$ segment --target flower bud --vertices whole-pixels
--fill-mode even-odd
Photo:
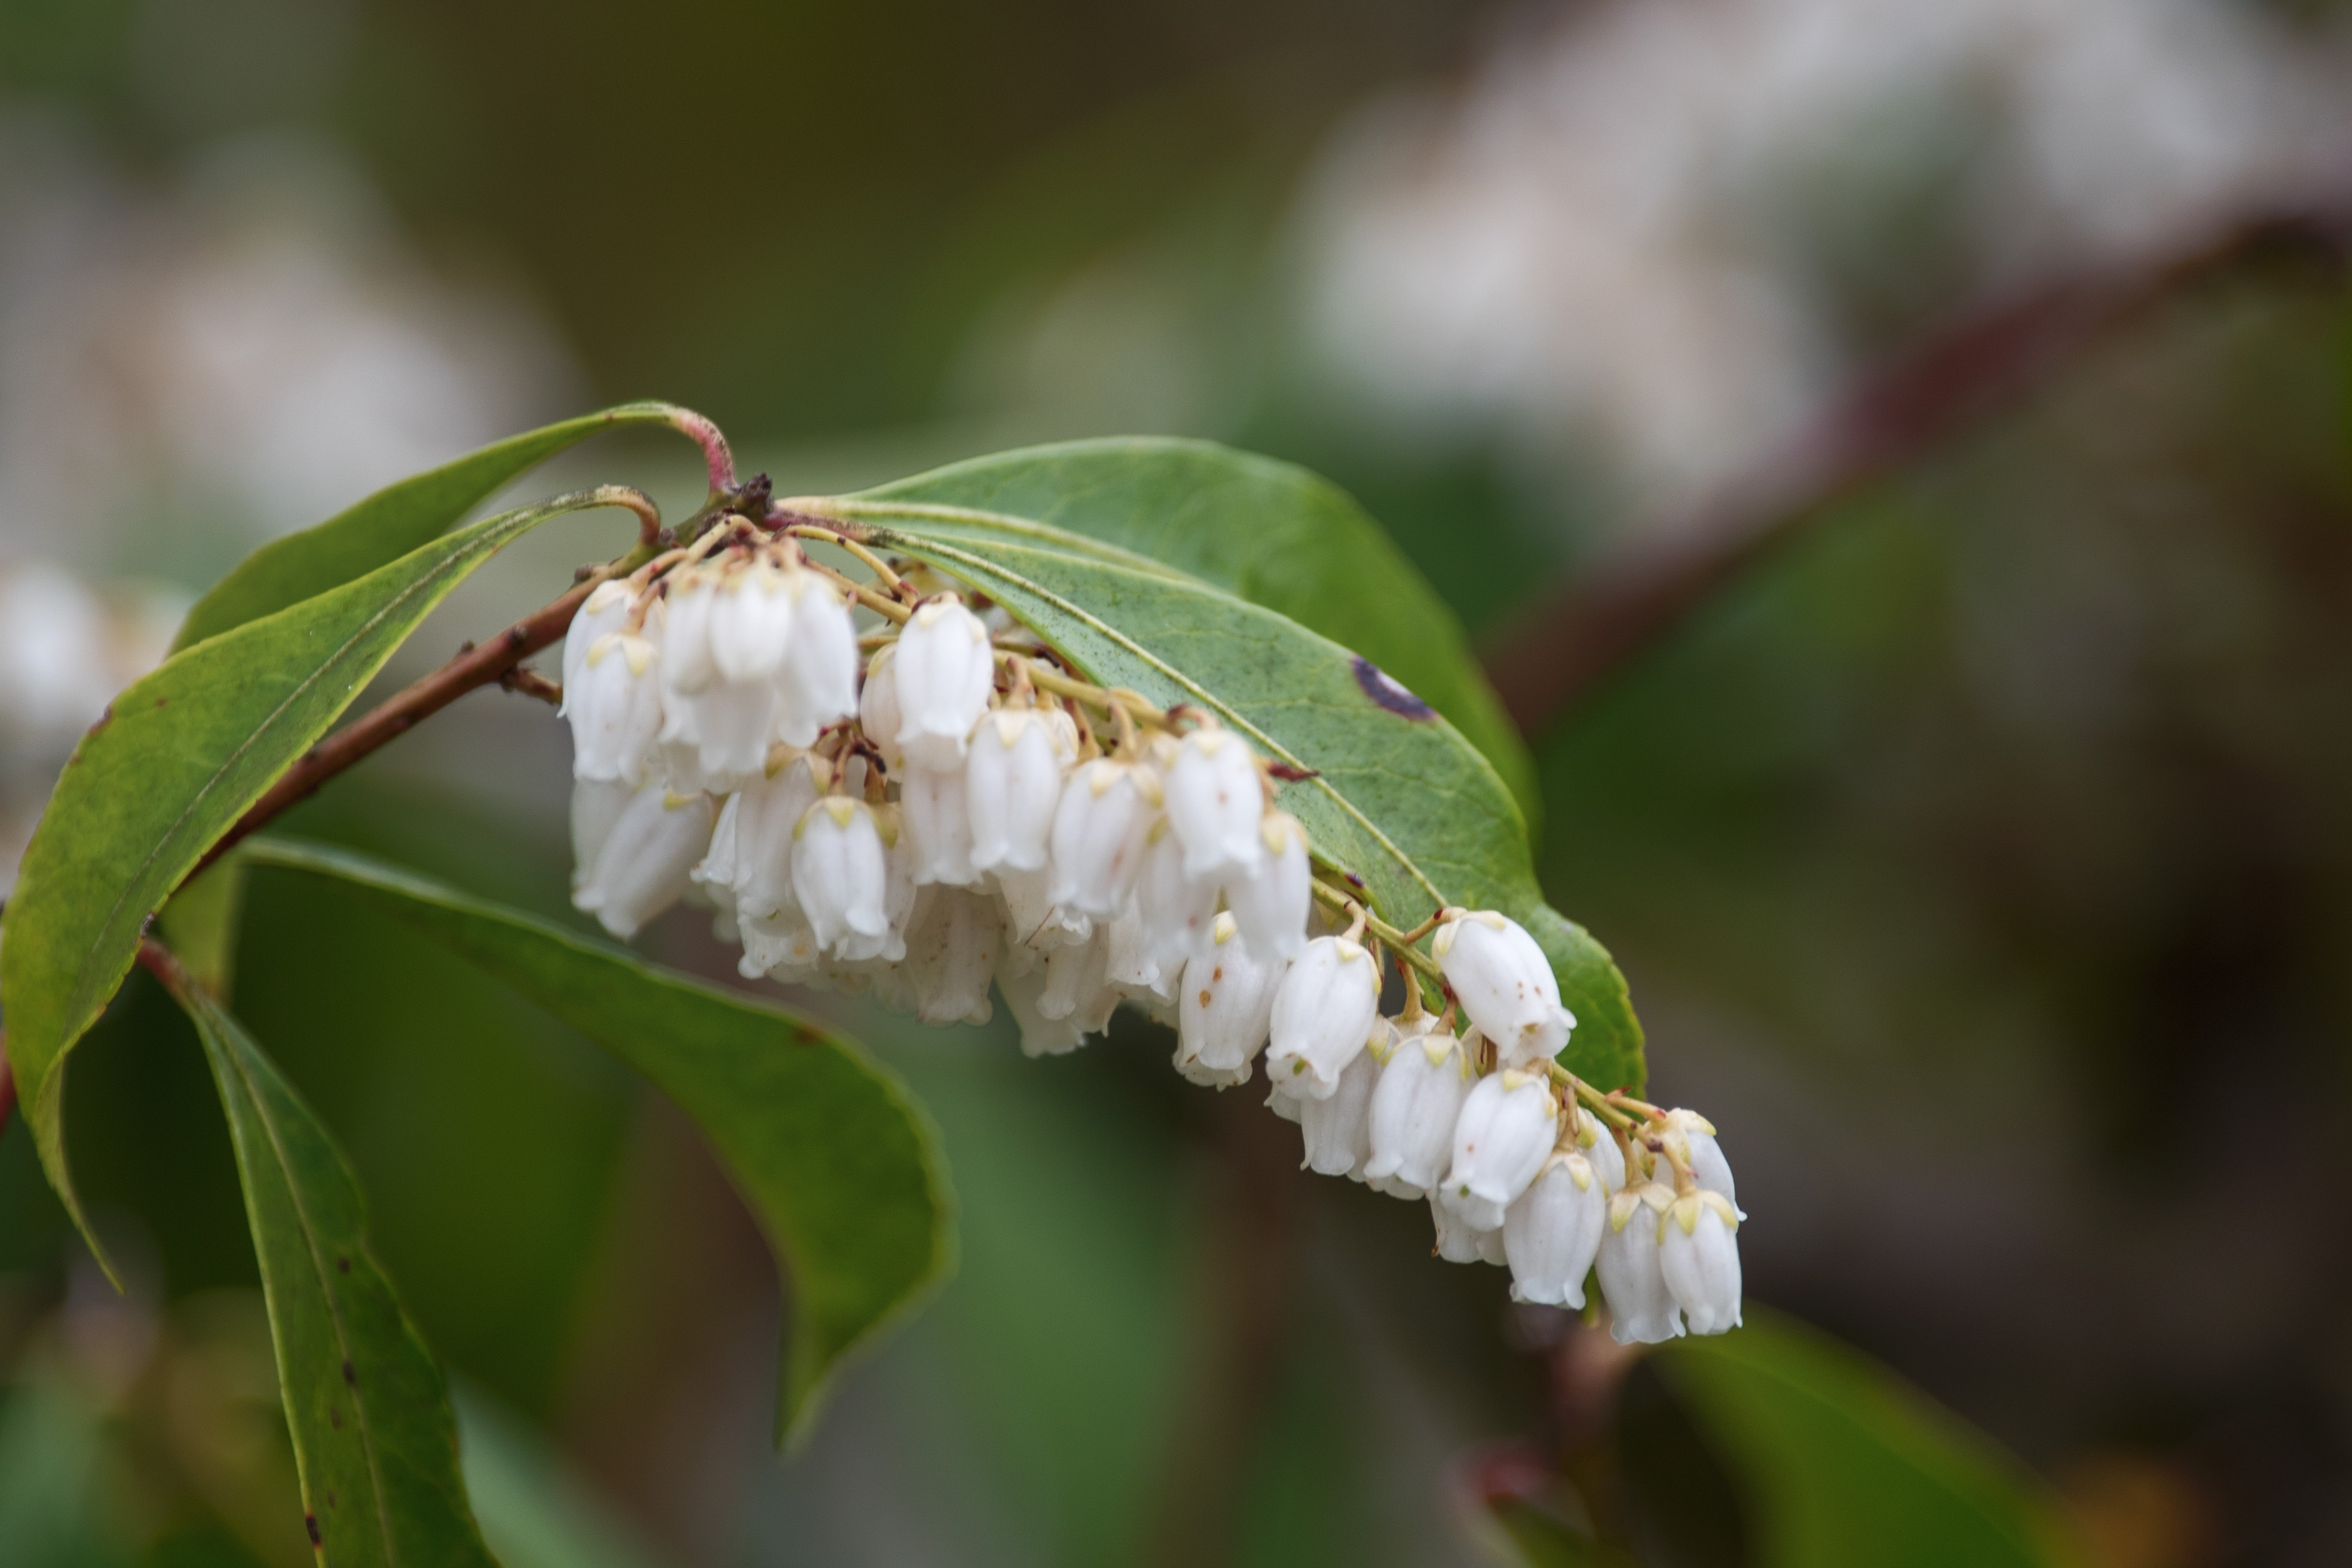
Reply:
[[[1035,870],[1046,866],[1048,842],[1064,787],[1064,770],[1073,755],[1052,715],[1035,710],[1001,709],[982,719],[972,734],[966,764],[967,801],[971,818],[973,864],[979,869]]]
[[[992,1015],[989,990],[1003,944],[1003,932],[994,900],[985,894],[959,889],[937,888],[908,932],[905,967],[913,989],[916,1014],[923,1023],[940,1025],[964,1022],[985,1024]]]
[[[656,784],[636,790],[612,826],[592,867],[572,897],[575,908],[595,915],[607,931],[625,941],[675,902],[691,887],[690,873],[706,851],[715,822],[716,808],[706,795],[674,795]]]
[[[1074,1015],[1047,1019],[1037,1005],[1048,983],[1046,966],[1039,965],[1023,973],[1000,968],[996,980],[997,987],[1019,1026],[1023,1054],[1033,1058],[1069,1053],[1085,1043],[1086,1033]]]
[[[709,607],[708,633],[712,663],[719,679],[735,684],[771,680],[782,665],[789,644],[793,604],[783,572],[766,562],[757,560],[747,566],[722,574]]]
[[[1513,1273],[1514,1300],[1581,1310],[1585,1305],[1583,1284],[1594,1263],[1608,1218],[1608,1192],[1597,1170],[1583,1152],[1554,1152],[1528,1190],[1507,1209],[1503,1233],[1507,1260]]]
[[[1236,929],[1229,914],[1215,921],[1208,951],[1185,966],[1179,998],[1179,1044],[1174,1065],[1190,1082],[1225,1088],[1248,1080],[1252,1061],[1266,1040],[1276,1000],[1287,966],[1279,961],[1263,963],[1238,940]]]
[[[856,956],[846,952],[860,937],[875,942],[887,935],[886,850],[870,809],[862,802],[837,795],[819,800],[802,816],[793,835],[790,876],[795,898],[823,952],[837,957]]]
[[[1336,1090],[1325,1100],[1307,1100],[1300,1104],[1305,1165],[1322,1174],[1360,1178],[1370,1157],[1369,1112],[1371,1095],[1381,1075],[1381,1065],[1375,1051],[1365,1048],[1341,1072]]]
[[[1438,1194],[1477,1229],[1499,1229],[1507,1209],[1530,1184],[1557,1143],[1559,1108],[1543,1074],[1506,1069],[1480,1079],[1466,1097],[1454,1128],[1452,1163]]]
[[[1500,1230],[1480,1230],[1472,1226],[1458,1211],[1440,1201],[1433,1194],[1428,1201],[1436,1233],[1435,1252],[1445,1261],[1459,1263],[1490,1262],[1502,1265],[1506,1260],[1502,1251],[1502,1239]]]
[[[901,629],[894,665],[901,720],[896,741],[914,764],[942,771],[963,766],[969,735],[986,711],[994,681],[993,652],[986,627],[952,592],[924,601]]]
[[[1381,967],[1365,948],[1346,937],[1325,937],[1307,943],[1300,958],[1290,968],[1275,997],[1266,1070],[1276,1088],[1297,1098],[1320,1100],[1334,1094],[1343,1070],[1365,1047],[1381,1024],[1378,1014]]]
[[[1663,1275],[1660,1234],[1661,1212],[1673,1204],[1673,1193],[1658,1183],[1642,1182],[1612,1195],[1596,1261],[1600,1286],[1612,1315],[1612,1338],[1620,1344],[1663,1342],[1684,1333],[1680,1310]]]
[[[905,826],[913,847],[913,879],[918,885],[972,886],[981,877],[971,863],[971,817],[967,808],[965,772],[960,767],[940,773],[909,761],[909,766],[900,776],[900,807]]]
[[[1408,1033],[1400,1028],[1384,1064],[1370,1106],[1369,1127],[1371,1152],[1365,1173],[1368,1181],[1383,1184],[1382,1190],[1415,1197],[1437,1186],[1452,1159],[1454,1125],[1476,1078],[1462,1042],[1426,1016],[1420,1029]]]
[[[861,730],[879,752],[886,766],[895,774],[902,768],[905,761],[896,739],[902,721],[894,671],[896,644],[884,644],[868,661],[860,691],[858,714]]]
[[[1099,920],[1114,917],[1129,898],[1140,868],[1150,823],[1160,801],[1157,775],[1147,766],[1102,759],[1076,769],[1062,790],[1050,836],[1053,900],[1067,909]]]
[[[1224,889],[1227,904],[1238,921],[1244,940],[1260,954],[1295,962],[1307,943],[1307,922],[1312,902],[1308,842],[1304,828],[1286,813],[1268,812],[1262,818],[1258,828],[1266,852],[1253,870],[1226,877]]]
[[[798,749],[813,744],[821,728],[858,713],[857,673],[859,656],[851,609],[834,584],[816,572],[802,569],[784,574],[785,590],[793,604],[791,626],[784,658],[774,683],[779,695],[772,737]]]
[[[665,618],[661,642],[664,696],[671,699],[698,694],[719,678],[710,647],[709,625],[716,596],[716,574],[707,568],[690,565],[676,569],[664,580],[663,601]]]
[[[1166,811],[1184,850],[1186,875],[1199,879],[1255,870],[1266,854],[1259,825],[1266,811],[1265,794],[1254,752],[1241,736],[1220,729],[1201,728],[1191,731],[1178,743],[1166,777]]]
[[[1575,1018],[1560,1003],[1556,978],[1541,949],[1522,927],[1494,910],[1464,912],[1438,926],[1432,952],[1465,1014],[1496,1046],[1501,1065],[1523,1067],[1550,1059],[1564,1047]]]
[[[1719,1192],[1701,1191],[1677,1198],[1660,1221],[1659,1262],[1663,1278],[1675,1300],[1686,1316],[1690,1333],[1700,1335],[1723,1333],[1741,1322],[1741,1270],[1736,1238],[1738,1223],[1731,1203]]]

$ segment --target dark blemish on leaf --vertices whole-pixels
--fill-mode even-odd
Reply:
[[[348,1256],[339,1256],[337,1259],[337,1266],[339,1272],[348,1275],[351,1271],[351,1263]]]
[[[333,1429],[340,1430],[342,1425],[342,1420],[340,1406],[331,1406],[330,1415],[331,1426]]]
[[[166,706],[168,702],[168,696],[159,696],[154,704],[155,709],[161,709]]]
[[[306,1528],[310,1538],[315,1549],[322,1546],[320,1530],[315,1515],[306,1512],[305,1517]]]
[[[94,736],[110,724],[114,717],[110,703],[102,711],[100,717],[89,728],[88,734]]]
[[[327,1502],[331,1509],[339,1506],[336,1493],[331,1489],[326,1493]]]
[[[356,1374],[352,1364],[349,1360],[345,1360],[342,1363],[341,1369],[343,1377],[348,1385],[356,1388]]]
[[[1434,710],[1368,659],[1359,655],[1354,658],[1352,667],[1359,687],[1379,706],[1413,721],[1428,721],[1435,717]]]

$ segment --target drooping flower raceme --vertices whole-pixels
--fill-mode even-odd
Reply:
[[[1519,1300],[1576,1308],[1596,1270],[1616,1336],[1632,1342],[1724,1331],[1740,1321],[1741,1287],[1733,1175],[1709,1122],[1586,1085],[1559,1058],[1574,1026],[1547,959],[1528,932],[1496,911],[1445,908],[1409,931],[1383,921],[1427,910],[1374,909],[1349,868],[1318,864],[1303,826],[1276,805],[1278,780],[1231,719],[1091,687],[1055,653],[919,572],[856,593],[877,617],[862,641],[844,581],[766,529],[738,518],[589,593],[565,637],[562,711],[574,740],[575,900],[624,938],[677,901],[708,900],[745,977],[859,992],[931,1024],[987,1021],[999,994],[1028,1055],[1063,1054],[1101,1033],[1122,1001],[1176,1026],[1175,1067],[1193,1083],[1244,1084],[1265,1055],[1273,1111],[1299,1125],[1304,1164],[1429,1206],[1441,1258],[1507,1266]],[[1391,958],[1412,992],[1401,1017],[1380,1016],[1381,979]]]

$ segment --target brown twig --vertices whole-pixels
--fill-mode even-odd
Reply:
[[[518,664],[499,677],[498,683],[502,689],[533,698],[554,707],[562,707],[563,689],[561,684],[550,679],[529,667]]]
[[[580,605],[602,579],[584,582],[488,641],[468,648],[310,750],[204,855],[188,876],[191,880],[280,814],[315,793],[323,784],[467,692],[502,680],[524,659],[562,638]]]
[[[1548,590],[1485,649],[1486,670],[1522,732],[1532,734],[1663,637],[1761,555],[1840,500],[2032,392],[2087,348],[2178,293],[2224,270],[2280,255],[2314,255],[2338,268],[2352,258],[2352,188],[2247,215],[2130,260],[2062,278],[1957,319],[1861,378],[1794,443],[1720,489],[1684,518],[1639,530],[1619,553]]]

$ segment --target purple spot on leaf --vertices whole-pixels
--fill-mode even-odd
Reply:
[[[1353,671],[1359,686],[1379,706],[1414,721],[1426,721],[1434,718],[1434,710],[1403,686],[1387,675],[1370,660],[1360,655],[1353,658]]]

